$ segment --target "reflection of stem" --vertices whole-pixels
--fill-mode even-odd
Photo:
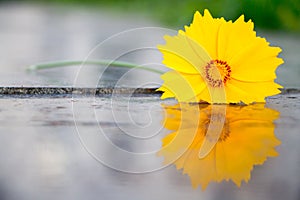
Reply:
[[[34,65],[29,66],[27,69],[30,71],[45,69],[49,69],[53,68],[70,66],[77,65],[85,65],[83,64],[92,65],[100,65],[112,67],[131,68],[136,68],[145,70],[156,73],[161,74],[165,73],[164,72],[154,69],[146,67],[131,63],[119,61],[101,60],[90,60],[86,61],[64,61],[54,62],[42,63]]]

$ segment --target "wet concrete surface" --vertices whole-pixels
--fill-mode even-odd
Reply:
[[[0,96],[0,199],[219,199],[229,200],[240,199],[287,199],[296,200],[300,198],[299,156],[300,146],[299,124],[300,116],[300,94],[298,90],[300,86],[298,78],[300,74],[298,56],[300,40],[297,35],[259,31],[259,35],[266,36],[271,43],[282,47],[285,64],[278,69],[278,82],[288,88],[282,94],[268,98],[267,107],[279,112],[280,116],[275,122],[275,135],[282,142],[276,149],[280,156],[273,158],[268,158],[264,165],[255,166],[250,181],[238,187],[231,182],[211,183],[205,191],[192,188],[189,177],[176,169],[173,165],[164,166],[161,158],[155,154],[162,146],[161,139],[171,132],[161,125],[164,118],[163,104],[174,104],[174,100],[161,101],[158,94],[154,95],[149,93],[141,95],[131,96],[131,92],[106,96],[92,96],[85,93],[75,94],[73,90],[62,90],[63,94],[27,94],[23,87],[50,87],[56,89],[60,87],[83,87],[87,88],[104,87],[109,88],[123,86],[134,88],[142,87],[156,88],[161,82],[159,75],[138,70],[110,69],[103,71],[97,66],[58,68],[29,73],[25,70],[27,66],[41,62],[56,60],[78,60],[88,58],[117,59],[156,67],[161,70],[161,55],[155,50],[156,44],[163,42],[162,36],[170,30],[152,29],[131,32],[109,40],[90,54],[94,47],[111,36],[125,30],[147,26],[157,26],[156,23],[130,16],[115,16],[108,12],[81,8],[59,8],[51,6],[19,4],[0,4],[0,52],[3,59],[0,59],[0,87],[5,88]],[[120,150],[137,153],[137,157],[125,157]],[[16,94],[7,88],[21,88],[20,93]],[[127,173],[133,170],[148,173]],[[143,51],[133,51],[142,47]]]
[[[106,145],[111,144],[126,151],[141,153],[156,152],[162,147],[161,139],[170,132],[161,126],[164,115],[162,106],[166,104],[174,104],[174,100],[161,101],[158,96],[147,95],[142,97],[116,96],[112,98],[95,97],[31,98],[21,98],[1,97],[0,102],[0,140],[1,148],[0,155],[1,199],[126,199],[232,199],[299,199],[299,187],[300,183],[299,170],[300,158],[298,154],[300,150],[299,120],[300,114],[300,93],[291,93],[268,98],[267,107],[280,112],[280,117],[275,122],[275,135],[282,143],[275,149],[280,153],[278,157],[268,159],[264,165],[254,167],[249,183],[242,183],[240,189],[231,182],[211,183],[204,192],[199,188],[193,190],[188,176],[177,170],[173,165],[163,166],[162,159],[154,153],[145,158],[140,159],[124,160],[120,153]],[[140,169],[146,166],[154,167],[152,172],[138,174],[121,172],[115,169],[121,166],[125,169]],[[106,139],[98,137],[103,133]],[[105,152],[104,157],[100,152]]]

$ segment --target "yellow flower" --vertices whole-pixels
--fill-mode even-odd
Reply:
[[[253,29],[254,25],[252,21],[245,22],[243,14],[235,22],[223,20],[225,18],[213,18],[207,9],[203,16],[198,12],[195,13],[193,21],[191,25],[185,27],[185,31],[180,30],[176,36],[165,36],[166,44],[157,46],[164,56],[163,64],[172,69],[161,76],[165,83],[157,90],[164,91],[162,98],[174,97],[183,102],[194,102],[205,101],[211,103],[237,103],[242,102],[248,104],[254,102],[265,102],[265,97],[281,93],[278,89],[282,87],[275,83],[276,76],[275,71],[278,66],[283,63],[282,59],[277,57],[281,50],[279,47],[271,47],[265,39],[257,36]]]
[[[163,139],[163,147],[158,153],[159,156],[163,156],[165,164],[173,163],[178,170],[183,168],[183,173],[189,175],[193,187],[201,185],[204,190],[211,181],[220,182],[224,180],[228,181],[231,180],[239,187],[242,181],[248,182],[254,165],[261,165],[266,161],[267,157],[274,157],[278,155],[274,148],[281,143],[274,135],[274,125],[273,121],[278,118],[279,112],[264,107],[264,104],[256,104],[247,106],[217,105],[215,106],[226,106],[225,122],[220,135],[216,138],[207,135],[210,123],[213,115],[222,116],[224,113],[213,113],[213,105],[195,104],[184,104],[172,106],[165,106],[166,116],[164,123],[165,128],[173,131]],[[212,141],[216,140],[215,146],[209,151],[205,157],[199,159],[199,153],[205,139]],[[194,111],[199,109],[199,113]]]

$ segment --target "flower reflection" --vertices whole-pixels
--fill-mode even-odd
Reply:
[[[269,108],[265,108],[264,104],[256,104],[247,106],[227,105],[180,104],[170,106],[164,106],[166,113],[166,117],[164,123],[165,128],[173,131],[163,139],[163,146],[158,155],[163,156],[165,163],[173,162],[177,169],[183,169],[183,173],[190,176],[193,188],[201,185],[202,189],[206,188],[210,181],[220,182],[224,180],[228,181],[231,180],[239,187],[242,181],[248,182],[254,165],[261,165],[266,161],[267,157],[276,157],[278,154],[274,148],[281,143],[274,135],[274,125],[273,121],[278,118],[279,113]],[[207,138],[208,128],[213,115],[219,115],[211,111],[218,106],[222,106],[226,108],[225,121],[220,135],[217,134],[216,143],[211,150],[207,153],[205,157],[199,157],[199,152],[202,147],[203,140],[212,140],[212,138]]]

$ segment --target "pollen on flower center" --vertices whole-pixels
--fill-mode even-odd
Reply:
[[[205,78],[209,84],[213,87],[220,87],[223,85],[221,84],[226,84],[226,82],[230,79],[231,69],[229,65],[228,65],[226,61],[224,61],[216,59],[217,60],[212,60],[208,63],[207,64],[204,69],[205,74]]]

